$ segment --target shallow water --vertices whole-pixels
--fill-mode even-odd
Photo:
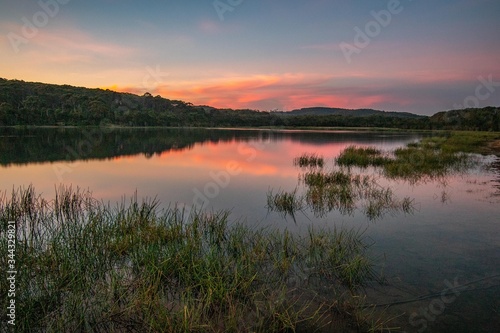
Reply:
[[[224,209],[231,210],[233,219],[255,226],[271,226],[300,233],[312,225],[365,229],[366,240],[373,243],[372,252],[387,283],[367,288],[368,301],[379,305],[392,304],[384,313],[395,318],[394,324],[409,332],[491,332],[500,330],[500,179],[499,162],[492,157],[486,159],[495,166],[489,169],[478,167],[467,174],[447,177],[445,181],[431,181],[414,185],[401,181],[390,181],[377,174],[378,183],[391,188],[400,197],[408,196],[414,199],[416,211],[410,215],[399,213],[388,214],[372,222],[358,210],[351,215],[332,212],[320,219],[307,209],[296,214],[296,221],[277,213],[269,213],[266,207],[266,194],[269,189],[294,190],[297,186],[300,169],[292,165],[293,159],[303,153],[314,153],[325,156],[328,168],[333,166],[333,158],[349,145],[373,146],[388,151],[418,140],[423,135],[416,133],[360,132],[343,131],[329,132],[182,129],[124,130],[31,129],[27,130],[0,129],[0,190],[9,192],[12,188],[33,184],[37,192],[49,198],[53,198],[57,185],[62,184],[91,190],[95,197],[113,204],[137,193],[138,197],[155,197],[166,206],[177,204],[188,211],[195,206],[217,210]]]

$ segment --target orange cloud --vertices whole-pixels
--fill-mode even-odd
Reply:
[[[303,74],[261,75],[192,81],[180,81],[173,83],[161,84],[151,89],[140,87],[113,85],[105,87],[112,90],[135,93],[141,95],[147,91],[154,95],[160,95],[166,98],[188,101],[196,105],[207,105],[222,108],[270,110],[274,109],[289,110],[313,106],[319,106],[349,108],[378,108],[382,105],[393,105],[397,107],[404,107],[412,105],[415,101],[411,96],[395,93],[394,89],[400,86],[404,83],[417,86],[425,84],[414,78],[398,79],[391,79],[379,80],[366,74],[354,73],[349,77],[336,77],[324,75]],[[432,81],[434,77],[421,75],[420,80]]]
[[[291,104],[288,97],[298,94],[303,90],[312,90],[331,79],[331,77],[323,75],[289,74],[285,74],[277,75],[257,75],[246,77],[235,77],[204,81],[192,82],[177,82],[173,84],[159,86],[154,93],[170,98],[187,100],[196,104],[208,104],[216,107],[249,108],[256,108],[261,109],[258,104],[268,100],[274,100],[277,107],[284,108]]]
[[[369,90],[370,86],[366,89],[343,87],[334,87],[345,79],[326,75],[300,74],[276,74],[274,75],[257,75],[246,77],[236,77],[213,80],[199,81],[182,81],[158,86],[149,92],[155,95],[158,94],[167,98],[185,100],[198,105],[208,105],[223,108],[246,108],[268,110],[276,108],[284,110],[289,110],[309,106],[325,106],[349,108],[356,108],[371,107],[388,101],[399,104],[404,105],[405,101],[399,101],[392,96]],[[114,85],[107,88],[123,92],[130,92],[140,94],[145,93],[145,88],[129,87]]]

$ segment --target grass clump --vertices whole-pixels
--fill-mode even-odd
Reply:
[[[309,173],[304,176],[304,181],[306,188],[305,198],[308,205],[317,216],[323,216],[329,212],[334,211],[338,211],[344,215],[352,215],[356,209],[360,208],[365,216],[370,220],[374,220],[382,217],[389,212],[396,212],[401,211],[408,214],[413,212],[413,202],[410,198],[398,199],[394,194],[391,188],[380,186],[373,176],[354,174],[350,170],[342,169],[332,170],[334,171],[318,173]]]
[[[446,132],[441,135],[423,139],[421,143],[438,145],[442,150],[454,153],[461,152],[466,153],[489,154],[499,154],[498,146],[495,151],[492,144],[500,140],[500,132],[485,132],[463,131],[455,131],[451,132]]]
[[[272,189],[268,191],[267,196],[267,206],[269,211],[275,211],[280,212],[284,214],[284,216],[289,215],[295,219],[295,213],[303,209],[303,197],[297,195],[297,188],[290,192],[287,192],[283,190],[278,190],[275,194]]]
[[[485,151],[485,143],[499,136],[493,133],[455,132],[447,135],[426,138],[419,142],[411,143],[406,146],[395,150],[390,154],[384,154],[378,149],[352,146],[342,151],[336,160],[337,165],[348,167],[374,167],[380,169],[383,175],[391,179],[400,179],[416,183],[422,181],[441,179],[450,174],[464,172],[476,164],[474,157],[468,153]]]
[[[373,274],[373,265],[367,256],[362,234],[353,231],[323,230],[319,232],[312,230],[306,238],[288,233],[264,229],[254,230],[243,225],[230,223],[228,213],[195,211],[188,215],[176,206],[161,210],[156,200],[138,201],[136,196],[128,203],[112,207],[94,199],[90,192],[65,188],[59,188],[54,200],[45,200],[31,187],[0,196],[0,245],[6,249],[7,221],[16,221],[17,306],[16,329],[20,331],[41,332],[89,331],[96,332],[280,332],[301,329],[312,331],[333,323],[330,310],[333,302],[343,304],[341,297],[320,299],[318,287],[327,285],[332,295],[354,295]],[[1,307],[7,307],[7,279],[1,279]],[[2,256],[0,264],[7,268],[7,256]]]
[[[324,165],[324,159],[323,157],[316,154],[311,154],[305,153],[300,156],[295,158],[293,162],[295,166],[299,166],[300,168],[309,167],[315,168],[316,167],[322,168]]]
[[[455,172],[463,172],[470,168],[474,164],[474,160],[470,155],[463,153],[457,153],[444,150],[432,142],[425,142],[418,146],[399,148],[394,151],[394,159],[383,166],[383,171],[387,178],[408,180],[413,183],[425,180],[439,179]]]
[[[360,242],[362,233],[358,231],[348,230],[341,230],[335,229],[333,232],[324,230],[317,231],[313,228],[309,228],[309,236],[308,248],[310,264],[313,267],[318,267],[319,269],[316,273],[326,277],[333,281],[340,281],[354,288],[359,287],[363,285],[363,281],[376,279],[371,269],[366,257],[363,253],[367,249],[367,245]]]
[[[365,168],[369,166],[383,166],[388,162],[388,158],[385,156],[381,150],[371,147],[367,147],[349,146],[341,152],[339,156],[336,159],[336,163],[341,166],[351,167],[354,166]]]
[[[295,219],[295,212],[308,208],[317,216],[321,217],[332,211],[338,211],[344,215],[352,215],[356,209],[360,208],[368,219],[373,220],[380,218],[388,212],[395,212],[400,211],[407,213],[413,213],[413,202],[410,198],[398,199],[390,188],[385,188],[379,185],[373,176],[355,174],[351,170],[343,168],[334,168],[331,170],[309,171],[299,176],[299,185],[303,185],[304,194],[299,196],[297,187],[293,192],[281,191],[275,194],[271,191],[267,194],[268,207],[269,211],[277,211]]]

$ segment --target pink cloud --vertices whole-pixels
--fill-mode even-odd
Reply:
[[[32,36],[26,37],[22,35],[22,26],[18,23],[7,22],[0,25],[0,30],[7,31],[6,36],[10,33],[15,34],[24,40],[15,46],[18,50],[17,55],[8,38],[3,39],[1,46],[6,55],[29,59],[30,61],[44,63],[48,62],[65,63],[83,62],[92,63],[98,58],[116,59],[129,57],[138,53],[135,49],[112,43],[103,41],[79,30],[68,27],[65,27],[64,31],[45,28],[38,29],[37,33]]]
[[[191,102],[197,105],[208,105],[221,108],[233,108],[238,109],[245,108],[265,110],[275,109],[290,110],[304,107],[317,106],[323,106],[349,108],[367,108],[380,106],[386,103],[403,107],[411,105],[413,100],[395,93],[389,93],[392,86],[396,86],[401,83],[393,82],[384,84],[373,82],[371,78],[353,76],[359,81],[358,85],[351,83],[344,86],[341,84],[351,78],[342,78],[325,75],[300,74],[284,74],[244,76],[204,81],[183,81],[160,85],[150,92],[154,95],[158,94],[166,98],[183,100]],[[112,86],[111,89],[126,92],[141,94],[145,92],[145,88],[129,86]]]

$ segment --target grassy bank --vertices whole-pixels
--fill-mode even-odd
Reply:
[[[451,132],[445,133],[439,137],[435,137],[426,139],[423,141],[433,142],[433,141],[438,143],[440,148],[446,151],[453,152],[459,152],[483,154],[495,154],[500,157],[500,148],[498,145],[498,141],[500,141],[500,132],[483,132],[461,131]]]
[[[89,192],[60,188],[53,200],[46,201],[30,187],[0,196],[1,247],[7,248],[8,221],[15,221],[16,229],[16,332],[58,332],[81,331],[105,332],[253,332],[322,331],[326,332],[379,329],[383,326],[379,320],[367,319],[352,303],[365,282],[374,278],[373,265],[366,254],[368,246],[359,232],[339,229],[323,230],[310,229],[308,235],[304,237],[267,229],[255,230],[240,224],[230,223],[227,212],[193,212],[188,216],[177,207],[159,210],[156,200],[139,201],[135,199],[112,208],[93,198]],[[1,308],[7,308],[8,281],[1,279]],[[7,258],[3,255],[0,260],[1,267],[7,267]]]

